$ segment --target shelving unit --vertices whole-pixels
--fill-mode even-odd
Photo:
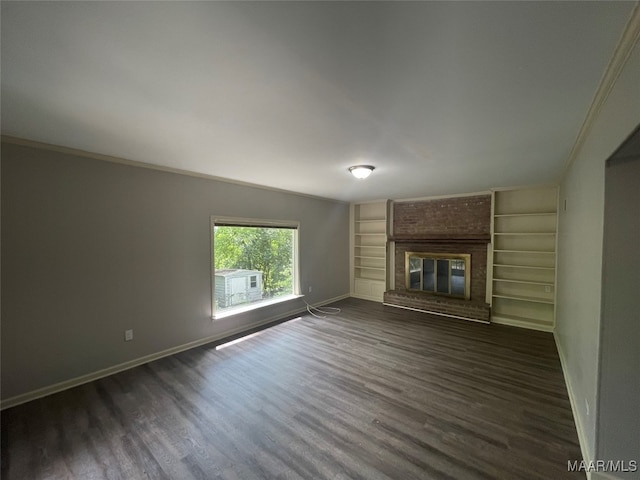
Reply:
[[[493,257],[491,285],[492,320],[494,322],[541,330],[553,330],[555,318],[555,304],[557,225],[557,187],[499,190],[493,192],[493,211],[492,234]]]
[[[387,223],[389,207],[389,201],[355,204],[351,205],[351,253],[352,257],[351,266],[351,291],[352,296],[369,300],[382,301],[384,292],[386,288],[387,274],[386,266],[387,262],[387,240],[388,230]]]

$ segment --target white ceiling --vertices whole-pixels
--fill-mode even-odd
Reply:
[[[349,201],[388,198],[407,198],[481,191],[494,187],[557,182],[603,74],[635,3],[631,2],[34,2],[2,2],[2,134],[293,191]],[[374,174],[365,181],[352,179],[346,168],[360,162],[377,166]]]

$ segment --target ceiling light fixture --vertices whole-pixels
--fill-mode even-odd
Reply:
[[[355,166],[349,167],[349,171],[358,179],[362,179],[366,178],[371,174],[375,167],[370,165],[357,165]]]

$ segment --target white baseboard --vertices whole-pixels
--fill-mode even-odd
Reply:
[[[212,336],[206,337],[132,360],[54,384],[5,399],[0,402],[0,411],[15,406],[78,386],[102,378],[187,350],[226,338],[260,326],[306,312],[306,306],[294,309],[287,312],[269,317],[257,322],[241,327],[229,329]],[[317,307],[348,298],[350,294],[346,294],[315,303],[311,306]]]
[[[553,335],[559,356],[565,382],[567,389],[573,416],[576,427],[578,438],[583,459],[587,463],[592,460],[588,452],[585,430],[577,412],[578,399],[574,392],[570,378],[567,371],[566,360],[564,353],[555,331],[554,329]],[[587,480],[595,480],[599,478],[603,480],[607,477],[594,477],[592,472],[587,472]]]
[[[366,300],[382,303],[383,302],[382,298],[371,296],[364,295],[355,293],[351,293],[350,296],[351,297]]]
[[[499,324],[503,325],[512,326],[534,330],[548,332],[553,332],[555,327],[551,326],[538,325],[528,322],[523,322],[516,320],[504,317],[498,315],[494,316],[492,314],[491,319],[491,323]]]

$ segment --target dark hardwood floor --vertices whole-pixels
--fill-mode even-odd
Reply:
[[[485,325],[413,312],[349,298],[336,304],[343,312],[323,319],[308,316],[272,327],[251,338],[218,351],[210,344],[2,412],[2,479],[259,479],[542,479],[585,478],[583,474],[567,472],[567,462],[581,459],[575,426],[552,334],[495,325]]]

